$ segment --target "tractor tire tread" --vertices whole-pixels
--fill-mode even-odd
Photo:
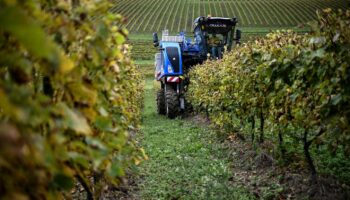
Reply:
[[[167,117],[172,119],[176,117],[178,115],[179,111],[179,102],[178,95],[175,90],[174,91],[171,87],[170,89],[167,89],[166,93],[165,91],[166,107],[166,113]]]
[[[165,95],[164,89],[159,89],[157,92],[156,100],[157,102],[157,113],[161,115],[165,115],[166,113]]]

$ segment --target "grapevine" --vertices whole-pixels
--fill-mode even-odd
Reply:
[[[310,150],[314,144],[328,146],[331,151],[335,151],[339,148],[344,149],[343,153],[347,156],[350,152],[349,104],[350,92],[348,88],[350,73],[349,53],[350,32],[346,24],[350,24],[350,11],[334,11],[327,9],[318,13],[318,21],[312,24],[313,30],[312,34],[299,35],[290,31],[280,31],[268,34],[265,38],[250,42],[239,47],[233,52],[226,55],[222,61],[209,61],[191,71],[191,87],[188,95],[195,107],[199,110],[206,111],[217,126],[230,132],[236,130],[244,138],[250,137],[252,142],[264,143],[266,139],[280,147],[282,156],[285,156],[284,146],[283,142],[285,138],[294,141],[296,146],[301,143],[304,155],[312,176],[312,181],[316,180],[316,168]],[[256,121],[260,124],[258,137],[255,136]],[[250,124],[251,130],[243,129]]]
[[[1,173],[0,197],[4,199],[59,199],[69,196],[75,182],[79,181],[84,188],[89,199],[98,198],[106,184],[118,184],[126,169],[143,158],[142,153],[139,154],[129,133],[137,131],[142,101],[142,84],[140,75],[130,61],[128,46],[124,43],[128,32],[121,27],[123,19],[120,15],[109,13],[111,5],[108,1],[96,3],[90,0],[70,1],[29,1],[0,1],[0,42],[1,48],[0,67],[0,169]],[[89,20],[96,16],[102,16],[98,19]]]

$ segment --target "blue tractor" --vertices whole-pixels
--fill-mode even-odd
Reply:
[[[157,112],[170,118],[174,118],[187,109],[189,104],[186,102],[185,95],[189,82],[188,77],[185,76],[192,66],[203,63],[206,59],[221,59],[223,55],[224,51],[231,51],[234,42],[239,43],[241,36],[241,30],[235,30],[237,22],[236,18],[206,17],[199,17],[194,20],[193,29],[194,36],[193,39],[186,37],[185,33],[182,32],[175,36],[170,36],[167,30],[163,31],[161,40],[159,41],[157,33],[153,33],[153,42],[155,47],[159,47],[160,52],[155,54],[155,79],[161,83],[161,87],[159,91],[157,91]]]

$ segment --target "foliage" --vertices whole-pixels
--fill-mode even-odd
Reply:
[[[312,24],[313,32],[302,36],[290,31],[277,32],[269,34],[264,38],[245,44],[226,56],[223,60],[215,61],[209,61],[203,65],[195,68],[191,73],[191,84],[189,96],[195,107],[208,111],[214,123],[220,127],[230,130],[243,127],[247,124],[251,124],[250,136],[254,142],[255,122],[259,118],[260,132],[259,143],[264,141],[264,128],[268,128],[273,137],[272,142],[276,142],[281,148],[281,153],[285,155],[284,142],[285,137],[291,138],[296,146],[300,143],[303,145],[303,151],[313,176],[317,173],[309,149],[313,144],[318,147],[327,146],[329,152],[336,152],[338,148],[342,148],[346,156],[350,154],[350,128],[349,124],[350,116],[350,92],[349,88],[350,66],[349,52],[350,34],[348,27],[350,23],[350,10],[334,12],[329,8],[318,14],[318,21]],[[237,118],[240,122],[237,128]]]
[[[140,75],[130,60],[128,46],[124,44],[128,31],[121,28],[123,17],[107,12],[111,5],[108,1],[80,0],[65,1],[61,0],[40,1],[32,0],[0,0],[0,8],[0,122],[0,199],[60,199],[62,195],[69,196],[69,191],[74,185],[74,176],[82,183],[90,199],[98,196],[105,184],[117,184],[128,166],[142,159],[142,154],[137,151],[130,134],[138,128],[142,97],[142,84]],[[89,177],[95,177],[93,184]]]

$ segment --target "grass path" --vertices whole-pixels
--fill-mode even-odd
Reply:
[[[149,160],[142,163],[139,169],[141,178],[140,191],[141,199],[251,199],[248,194],[241,189],[233,188],[229,181],[232,175],[228,158],[228,152],[217,142],[214,134],[208,130],[187,120],[180,119],[170,120],[164,117],[156,114],[155,101],[155,93],[153,89],[153,83],[151,79],[147,79],[145,95],[145,107],[143,115],[143,123],[142,130],[143,136],[142,141],[142,145],[149,157]]]

